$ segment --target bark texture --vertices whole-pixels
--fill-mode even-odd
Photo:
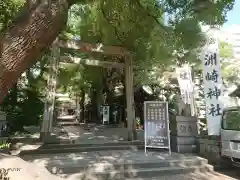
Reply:
[[[9,28],[7,32],[0,36],[0,104],[3,100],[7,94],[9,89],[15,84],[22,73],[29,68],[36,62],[42,51],[54,41],[66,23],[67,22],[67,18],[69,6],[67,0],[52,0],[47,3],[43,1],[35,1],[35,3],[27,4],[21,12],[22,13],[13,23],[12,27]]]

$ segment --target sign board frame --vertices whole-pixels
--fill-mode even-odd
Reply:
[[[147,148],[152,148],[163,149],[167,149],[169,150],[169,154],[171,155],[171,151],[170,136],[169,118],[168,107],[168,102],[166,101],[144,101],[144,131],[145,147],[145,153],[147,153]],[[164,104],[166,109],[165,116],[166,119],[164,120],[167,126],[166,129],[167,127],[167,135],[168,141],[167,139],[168,145],[169,146],[149,146],[147,143],[148,132],[146,131],[148,130],[147,123],[148,122],[147,115],[147,104]],[[158,120],[157,120],[155,121],[160,121]]]
[[[110,108],[110,106],[104,105],[102,109],[102,114],[103,112],[102,117],[103,115],[102,119],[102,123],[105,124],[106,121],[106,124],[109,124]],[[107,111],[107,115],[106,113]]]

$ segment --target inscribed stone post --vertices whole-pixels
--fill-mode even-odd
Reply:
[[[210,39],[206,46],[205,46],[201,55],[201,58],[203,66],[203,74],[204,92],[206,107],[206,115],[207,121],[208,135],[219,135],[220,133],[220,124],[223,107],[223,105],[220,100],[221,95],[222,97],[223,91],[222,84],[222,80],[220,72],[220,62],[219,51],[217,34],[213,34],[215,35],[211,35]]]

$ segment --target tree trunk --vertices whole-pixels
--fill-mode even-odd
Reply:
[[[10,95],[9,93],[10,97],[10,102],[9,102],[11,106],[10,105],[11,109],[12,114],[13,113],[18,105],[18,90],[17,83],[15,83],[12,88],[11,91]]]
[[[91,113],[92,121],[95,123],[97,123],[98,119],[98,93],[97,95],[98,89],[92,89],[91,94],[91,108],[92,106],[91,110],[92,109]]]
[[[81,91],[80,98],[80,103],[79,101],[80,107],[80,115],[79,113],[80,117],[81,118],[79,118],[81,123],[85,123],[85,113],[84,115],[85,109],[85,93],[84,89],[79,90]]]
[[[21,14],[13,23],[13,24],[4,35],[0,36],[0,103],[2,102],[8,91],[14,84],[20,76],[25,70],[33,65],[37,60],[43,50],[53,42],[66,23],[69,5],[67,0],[51,0],[49,4],[44,2],[40,3],[36,1],[38,3],[32,4],[29,8],[29,4],[26,4]]]

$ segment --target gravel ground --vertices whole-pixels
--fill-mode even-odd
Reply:
[[[232,177],[236,179],[239,179],[240,180],[240,169],[238,168],[233,168],[229,170],[222,170],[218,171],[218,172],[228,176]]]
[[[13,156],[9,156],[2,154],[0,154],[0,179],[9,178],[9,180],[45,180],[49,179],[54,180],[63,180],[63,179],[54,175],[53,175],[49,172],[44,167],[40,167],[32,163],[27,162],[18,157]]]

